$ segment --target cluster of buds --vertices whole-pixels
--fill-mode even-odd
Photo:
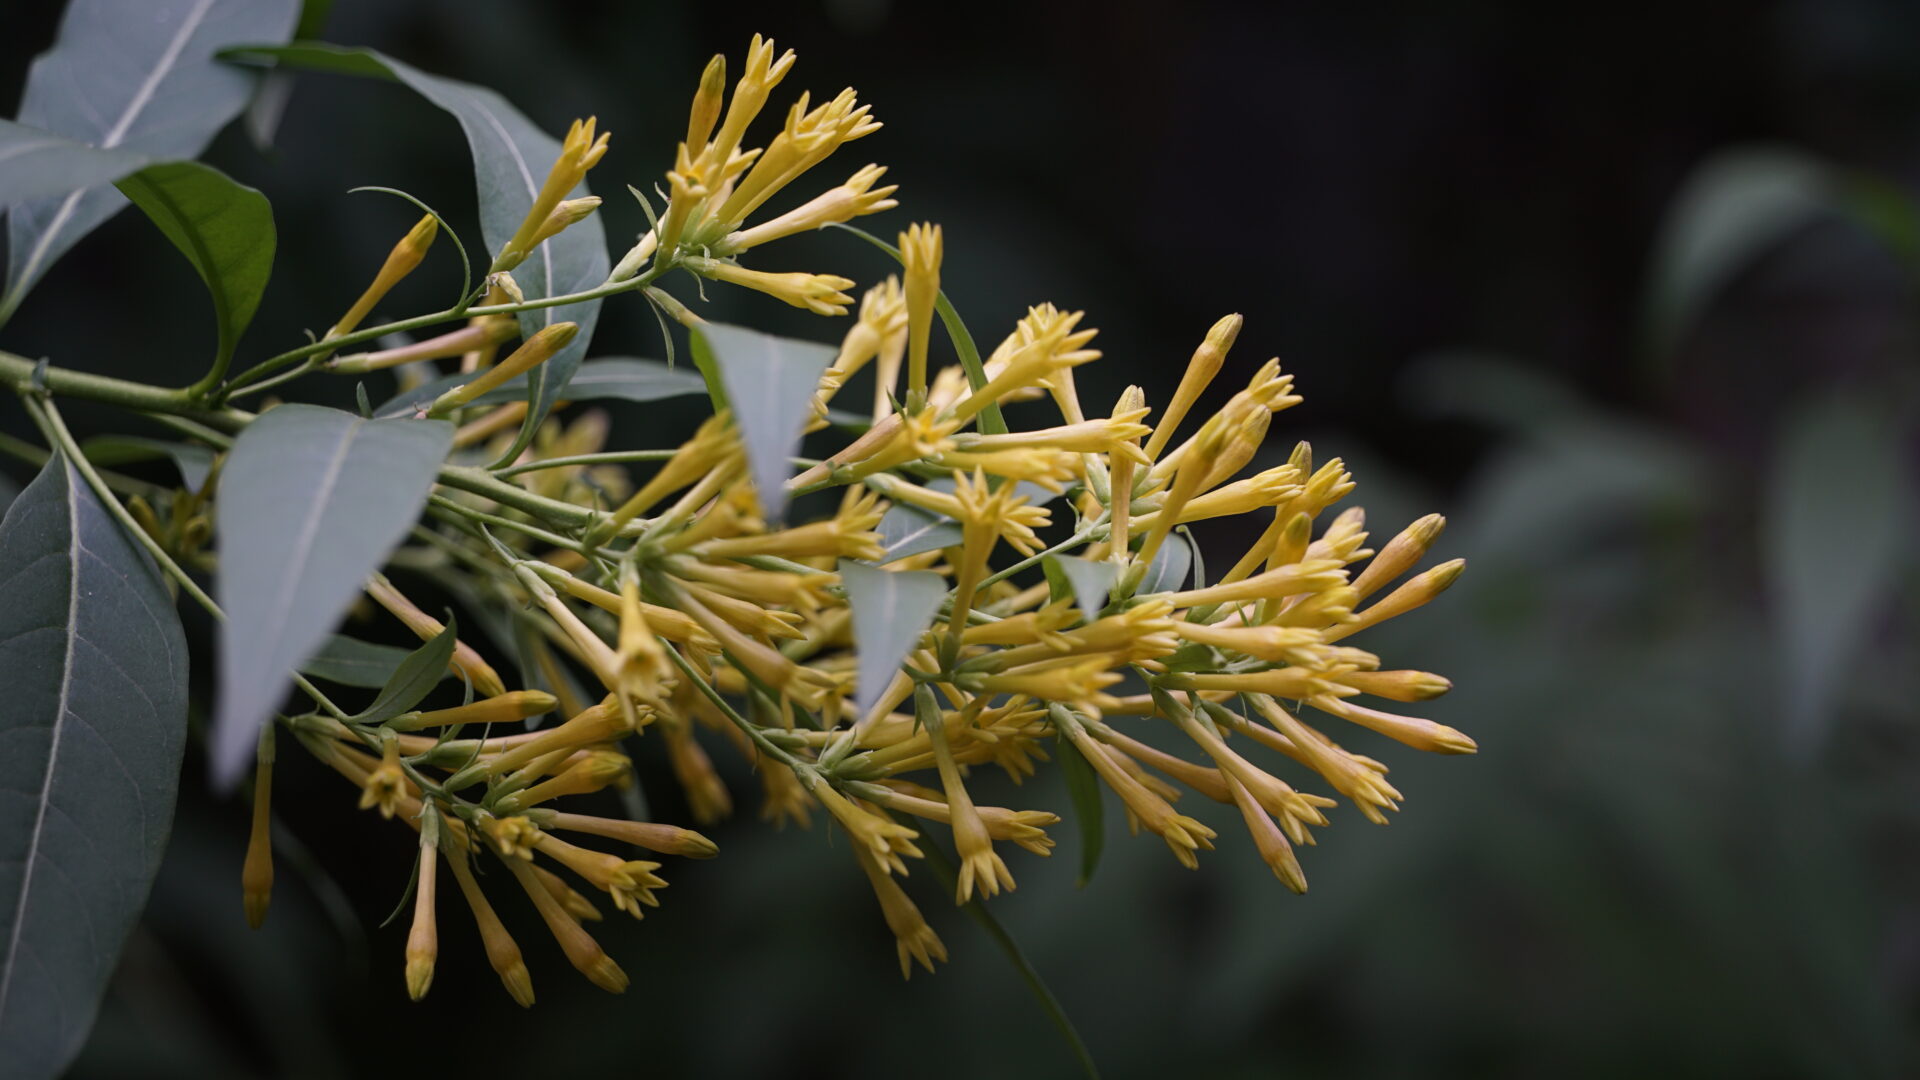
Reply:
[[[1308,887],[1297,853],[1342,800],[1382,825],[1401,800],[1381,761],[1340,745],[1325,716],[1425,751],[1469,754],[1476,744],[1454,728],[1396,710],[1448,691],[1442,676],[1391,667],[1347,638],[1431,601],[1458,577],[1459,560],[1414,573],[1445,523],[1422,517],[1374,552],[1359,508],[1334,510],[1355,486],[1340,458],[1319,462],[1304,441],[1281,464],[1251,472],[1276,413],[1302,401],[1275,359],[1259,365],[1218,410],[1189,425],[1192,409],[1227,369],[1243,320],[1230,314],[1206,332],[1160,416],[1138,386],[1108,405],[1083,400],[1073,372],[1100,357],[1082,313],[1036,305],[983,361],[956,337],[960,363],[935,369],[933,328],[945,242],[938,225],[914,225],[899,236],[902,273],[869,289],[813,395],[812,429],[824,440],[833,399],[863,372],[874,373],[872,426],[771,493],[757,490],[743,435],[724,409],[678,446],[627,454],[638,475],[595,459],[610,430],[600,414],[553,420],[504,475],[526,496],[449,491],[452,516],[425,534],[407,564],[459,575],[467,592],[512,613],[522,686],[515,690],[465,642],[449,661],[473,700],[366,725],[320,714],[288,721],[304,747],[359,788],[361,804],[418,829],[421,852],[405,978],[416,998],[432,979],[436,868],[445,860],[510,993],[531,1002],[528,971],[469,863],[482,856],[503,862],[575,967],[617,992],[627,979],[586,930],[594,890],[637,918],[663,885],[659,863],[572,844],[570,832],[698,859],[718,849],[697,831],[560,810],[553,804],[633,782],[628,754],[658,742],[699,826],[727,817],[736,802],[708,747],[740,755],[758,780],[762,818],[808,826],[824,811],[875,894],[905,974],[946,957],[945,946],[900,882],[945,831],[957,857],[951,898],[969,904],[1015,888],[1010,848],[1047,857],[1056,813],[988,804],[975,789],[986,767],[1020,784],[1052,753],[1078,756],[1127,812],[1189,868],[1220,834],[1175,806],[1187,794],[1221,804],[1244,823],[1256,853],[1292,891]],[[874,166],[790,213],[747,227],[752,212],[839,146],[877,128],[849,91],[814,109],[803,95],[767,146],[743,149],[745,131],[794,62],[757,37],[728,103],[721,58],[707,67],[669,180],[668,206],[613,275],[627,281],[650,261],[768,293],[826,315],[847,311],[846,278],[745,270],[732,257],[774,239],[893,205]],[[534,336],[498,365],[469,361],[505,339],[480,322],[433,348],[480,375],[431,404],[430,414],[462,421],[462,445],[499,432],[521,415],[474,401],[565,343],[566,323]],[[850,562],[940,583],[939,607],[895,644],[864,640],[849,594]],[[605,149],[588,124],[577,125],[528,224],[495,262],[496,279],[548,235],[574,185]],[[1256,514],[1265,529],[1214,581],[1189,581],[1173,551],[1220,519]],[[246,910],[257,922],[272,880],[264,842],[272,741],[263,742]],[[367,592],[425,642],[446,630],[382,577]],[[764,513],[769,495],[834,501],[832,515],[795,524]],[[879,686],[861,685],[860,650],[904,644],[904,658]],[[936,544],[889,547],[883,520],[893,512],[927,524]],[[506,735],[493,729],[552,712],[559,722]],[[537,512],[546,503],[572,511],[567,527]]]

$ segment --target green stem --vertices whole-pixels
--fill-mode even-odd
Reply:
[[[586,555],[591,554],[584,546],[572,540],[521,522],[480,511],[438,495],[429,495],[429,506],[441,519],[456,522],[461,519],[516,531],[545,543]]]
[[[640,289],[651,283],[658,273],[657,268],[626,281],[606,283],[589,290],[509,304],[457,307],[367,328],[313,342],[277,355],[259,363],[236,378],[234,383],[244,386],[301,360],[394,333],[423,328],[458,319],[507,314],[573,304]]]
[[[759,747],[771,757],[796,770],[807,768],[806,764],[793,756],[770,740],[760,727],[739,714],[730,703],[695,670],[672,643],[662,641],[668,656],[688,680]]]
[[[567,466],[582,465],[616,464],[667,460],[679,451],[675,449],[620,451],[577,455],[532,461],[492,471],[492,475],[501,479],[527,472]]]
[[[1040,563],[1045,558],[1091,541],[1096,534],[1098,525],[1104,521],[1104,517],[1094,522],[1094,526],[1077,533],[1055,545],[1011,565],[984,578],[979,584],[979,588],[985,588]]]
[[[39,363],[10,353],[0,352],[0,384],[24,396],[42,388],[49,394],[97,401],[139,411],[168,413],[196,418],[215,427],[237,429],[252,417],[238,411],[207,407],[193,401],[184,390],[163,388],[51,366],[42,367]],[[37,388],[35,378],[36,368],[42,372],[43,384]]]
[[[318,357],[309,357],[304,361],[289,371],[253,382],[229,391],[225,396],[225,400],[230,401],[239,396],[254,394],[299,378],[319,368],[321,363]]]

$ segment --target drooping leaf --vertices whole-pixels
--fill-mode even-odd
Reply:
[[[1043,561],[1043,569],[1051,580],[1056,573],[1063,578],[1086,620],[1091,623],[1107,605],[1112,588],[1118,576],[1118,568],[1110,562],[1049,555]]]
[[[851,613],[857,664],[856,716],[865,716],[883,694],[905,658],[919,643],[946,595],[945,580],[938,574],[925,571],[891,572],[853,561],[841,560],[839,568]]]
[[[1834,209],[1834,177],[1825,165],[1797,151],[1775,147],[1750,147],[1723,153],[1695,170],[1671,205],[1656,242],[1645,309],[1647,345],[1656,359],[1664,357],[1725,285],[1753,259]]]
[[[1101,786],[1092,766],[1070,740],[1063,736],[1056,739],[1056,752],[1074,811],[1081,847],[1081,858],[1076,879],[1076,886],[1084,888],[1090,881],[1098,864],[1104,844],[1104,807]]]
[[[88,438],[80,445],[88,460],[95,464],[108,467],[169,457],[180,473],[185,487],[190,493],[198,493],[211,471],[215,457],[214,451],[204,446],[136,436],[102,435]]]
[[[0,712],[0,970],[0,1058],[7,1076],[35,1080],[59,1075],[81,1048],[119,952],[146,899],[170,829],[186,726],[187,647],[177,614],[153,564],[123,533],[68,460],[57,452],[0,522],[0,674],[8,703]]]
[[[1179,590],[1185,585],[1191,566],[1193,553],[1187,542],[1176,533],[1169,533],[1149,563],[1136,593],[1143,594]]]
[[[633,358],[603,358],[584,362],[560,395],[564,400],[576,401],[612,399],[645,402],[703,393],[706,385],[696,372],[670,368],[657,361]],[[474,378],[469,374],[455,374],[435,379],[395,396],[374,410],[377,417],[411,416],[428,406],[437,396]],[[475,400],[475,404],[484,405],[526,400],[525,377],[514,379]]]
[[[13,121],[0,119],[0,208],[30,201],[62,197],[71,193],[111,183],[148,165],[149,156],[125,149],[102,149]]]
[[[373,689],[385,687],[393,677],[395,672],[412,653],[399,647],[367,642],[336,633],[311,657],[299,668],[303,674],[345,686]]]
[[[450,614],[441,632],[405,657],[368,708],[354,717],[357,722],[368,724],[381,724],[414,708],[447,674],[457,641],[457,632],[454,618]]]
[[[879,562],[886,563],[927,551],[960,545],[964,537],[962,527],[951,519],[908,504],[896,503],[889,507],[876,527],[886,554]]]
[[[785,482],[793,473],[790,460],[798,447],[820,377],[837,354],[831,346],[776,337],[745,328],[707,322],[693,332],[711,352],[745,448],[750,471],[764,516],[771,522],[780,520],[787,500]]]
[[[156,160],[189,159],[198,155],[217,132],[246,106],[257,80],[255,74],[215,60],[215,52],[242,42],[283,42],[294,26],[298,0],[73,0],[66,9],[54,47],[36,59],[29,72],[18,122],[104,149],[138,152]],[[0,322],[4,320],[55,259],[125,205],[122,196],[101,183],[14,205],[9,210],[8,290],[0,298]]]
[[[519,227],[559,153],[560,145],[494,90],[434,76],[372,50],[344,48],[310,42],[284,47],[229,52],[231,59],[272,61],[288,66],[399,81],[458,120],[473,156],[483,238],[489,254],[498,253]],[[598,215],[592,215],[549,240],[511,272],[527,299],[582,292],[604,283],[610,269],[605,232]],[[596,300],[523,312],[518,316],[524,337],[555,323],[572,321],[580,330],[569,345],[531,373],[532,402],[520,435],[503,460],[518,457],[573,376],[589,346],[602,301]],[[589,194],[583,183],[569,197]]]
[[[228,616],[221,632],[218,699],[211,749],[215,785],[231,786],[251,751],[255,734],[284,696],[291,673],[324,642],[371,572],[381,564],[416,519],[452,442],[452,425],[439,421],[366,420],[335,410],[292,403],[265,412],[242,432],[227,455],[216,518],[219,555],[218,597]]]
[[[218,333],[218,362],[227,361],[253,317],[270,275],[277,240],[270,203],[258,190],[237,183],[211,167],[194,162],[173,162],[152,165],[120,180],[117,187],[143,211],[192,264],[207,287],[213,302]]]
[[[1815,402],[1793,420],[1776,463],[1762,538],[1768,589],[1785,678],[1787,743],[1796,752],[1809,753],[1823,741],[1849,658],[1858,656],[1877,614],[1885,609],[1898,571],[1903,540],[1911,535],[1913,507],[1902,464],[1903,442],[1889,412],[1873,400],[1843,396]]]

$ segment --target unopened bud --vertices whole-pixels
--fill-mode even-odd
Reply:
[[[698,89],[692,103],[685,143],[696,154],[706,145],[720,116],[724,101],[726,74],[726,62],[723,54],[716,54],[704,69]]]
[[[346,334],[358,326],[386,294],[421,263],[437,235],[438,219],[429,214],[420,219],[394,247],[372,282],[348,311],[326,334],[325,339]]]
[[[1352,583],[1360,597],[1364,598],[1398,577],[1418,562],[1445,528],[1445,517],[1432,513],[1414,522],[1386,545],[1368,564]]]
[[[443,416],[545,362],[571,342],[578,332],[577,323],[563,322],[551,325],[528,339],[511,355],[470,382],[448,391],[437,398],[427,412],[428,417]]]
[[[1148,441],[1146,449],[1149,456],[1157,458],[1193,404],[1218,373],[1243,324],[1243,316],[1231,313],[1215,323],[1193,354],[1173,398]]]

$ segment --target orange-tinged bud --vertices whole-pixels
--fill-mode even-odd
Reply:
[[[529,338],[511,355],[470,382],[445,392],[433,402],[427,411],[429,417],[443,416],[545,362],[571,342],[578,332],[578,324],[571,322],[561,322],[550,325]]]
[[[438,220],[430,214],[422,217],[394,247],[372,282],[351,307],[324,336],[323,340],[347,334],[357,327],[388,292],[415,269],[423,260],[437,233]]]
[[[558,703],[553,694],[537,690],[519,690],[476,701],[466,705],[403,715],[386,725],[397,731],[412,731],[433,727],[467,724],[509,723],[541,715],[553,709]]]

